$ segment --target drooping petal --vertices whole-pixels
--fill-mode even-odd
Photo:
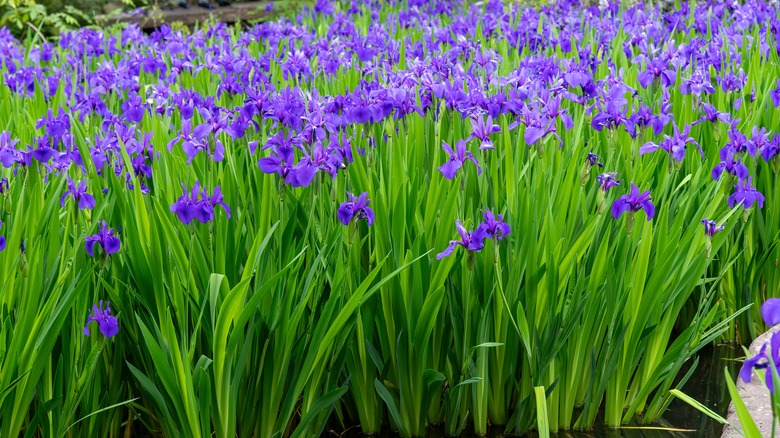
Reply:
[[[373,210],[369,207],[364,207],[363,210],[364,211],[368,226],[370,226],[374,223],[375,217]]]
[[[113,316],[109,315],[104,318],[98,320],[99,327],[102,333],[106,338],[110,338],[114,336],[118,333],[119,329],[118,324],[118,320]]]
[[[89,256],[94,257],[94,247],[97,240],[98,239],[93,236],[91,236],[86,238],[85,248]]]
[[[458,241],[451,241],[450,243],[445,250],[438,254],[437,255],[435,259],[440,260],[452,254],[459,243]]]
[[[337,216],[340,222],[344,225],[348,225],[352,219],[354,215],[354,204],[351,202],[345,202],[340,205],[337,211]]]
[[[762,317],[766,325],[770,326],[770,327],[775,325],[780,324],[780,298],[770,298],[765,301],[761,307],[761,311]]]
[[[83,210],[86,209],[93,209],[95,206],[95,200],[93,196],[85,193],[79,197],[78,208]]]
[[[613,217],[617,219],[626,211],[631,210],[631,205],[629,201],[628,201],[628,195],[624,195],[614,201],[611,209]]]
[[[714,180],[719,180],[726,166],[725,163],[721,162],[714,167],[712,171],[712,176]]]
[[[102,242],[104,250],[108,254],[113,254],[119,251],[121,246],[121,242],[119,238],[115,236],[111,236],[107,238]]]
[[[451,180],[453,179],[458,171],[462,165],[461,161],[455,160],[449,160],[437,168],[442,174],[446,179]]]
[[[648,142],[641,146],[638,153],[640,156],[645,154],[654,152],[655,151],[661,147],[657,144],[652,142]]]
[[[649,200],[648,200],[641,203],[641,208],[645,211],[647,218],[648,221],[653,219],[655,212],[655,208],[653,203]]]
[[[744,361],[739,374],[740,377],[744,382],[749,383],[752,378],[752,371],[761,360],[766,358],[765,352],[766,348],[766,343],[761,348],[757,355],[747,359]]]

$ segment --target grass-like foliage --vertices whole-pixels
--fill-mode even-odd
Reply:
[[[0,149],[0,436],[127,436],[138,431],[172,437],[308,437],[357,425],[370,434],[388,426],[406,436],[423,436],[428,425],[443,423],[452,436],[468,427],[484,434],[490,424],[514,432],[592,427],[602,409],[607,425],[657,420],[694,370],[697,350],[719,338],[748,340],[763,326],[753,303],[780,292],[780,159],[778,65],[779,11],[765,2],[699,2],[663,12],[655,5],[589,7],[566,1],[536,9],[509,2],[321,0],[298,15],[239,29],[218,25],[188,33],[164,27],[147,36],[132,26],[114,33],[90,29],[64,33],[55,43],[31,35],[24,44],[1,30]]]

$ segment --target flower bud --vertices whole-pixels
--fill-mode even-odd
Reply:
[[[585,186],[588,180],[589,180],[590,170],[591,165],[587,162],[584,162],[580,174],[580,182],[581,186]]]

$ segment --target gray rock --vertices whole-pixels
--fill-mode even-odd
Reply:
[[[745,383],[741,379],[737,378],[737,388],[741,397],[759,429],[762,437],[767,437],[771,436],[772,423],[772,415],[770,395],[766,388],[754,374],[754,378],[751,379],[751,383]],[[732,401],[729,406],[727,419],[731,425],[727,424],[724,428],[722,438],[738,438],[742,436],[732,425],[739,428],[739,420]],[[757,354],[763,344],[769,341],[773,333],[780,331],[780,325],[778,325],[756,338],[750,345],[749,350],[751,355]]]

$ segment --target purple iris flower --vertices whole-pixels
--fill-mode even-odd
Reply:
[[[477,167],[477,172],[479,176],[481,173],[481,167],[470,151],[467,151],[466,146],[466,141],[462,140],[459,140],[456,146],[456,150],[454,153],[450,146],[445,142],[442,143],[442,147],[449,156],[448,161],[438,168],[438,169],[446,179],[451,180],[454,178],[457,172],[463,165],[467,161],[472,161]]]
[[[182,128],[180,133],[168,143],[168,149],[171,153],[174,145],[180,141],[182,141],[182,149],[188,157],[187,164],[191,163],[200,151],[208,151],[208,143],[193,133],[190,120],[186,120],[182,122]],[[219,149],[219,144],[216,150],[212,157],[217,162],[221,161],[224,157],[223,151]]]
[[[665,57],[660,57],[647,62],[646,70],[639,73],[637,80],[643,88],[647,88],[654,81],[659,80],[664,87],[668,87],[674,84],[675,78],[675,71],[669,68],[668,61]]]
[[[683,160],[685,156],[685,151],[687,143],[692,143],[697,146],[702,157],[705,156],[700,146],[693,138],[689,136],[690,130],[690,125],[686,125],[682,133],[676,124],[673,124],[674,128],[674,133],[672,136],[664,135],[664,140],[658,144],[651,142],[645,143],[639,150],[639,156],[661,149],[665,150],[672,158],[679,162]]]
[[[122,107],[123,115],[125,120],[131,123],[140,123],[143,118],[144,114],[144,107],[140,96],[136,95],[132,95],[128,100],[123,102],[121,106]]]
[[[751,185],[752,180],[750,177],[738,182],[735,186],[735,191],[728,199],[728,204],[731,209],[737,204],[742,203],[744,208],[750,208],[754,203],[758,203],[758,208],[763,208],[764,197],[756,188]]]
[[[224,209],[228,219],[231,214],[230,208],[225,203],[219,186],[215,187],[213,195],[209,196],[207,190],[201,186],[197,180],[189,194],[186,185],[182,184],[184,189],[184,193],[175,203],[170,206],[170,210],[177,215],[181,222],[187,225],[191,223],[193,219],[197,219],[200,223],[206,223],[214,219],[214,207],[218,205]]]
[[[740,378],[744,381],[749,383],[752,378],[752,374],[753,370],[766,369],[765,379],[765,383],[770,392],[774,394],[774,384],[772,372],[773,368],[768,361],[772,361],[776,366],[780,365],[780,332],[776,332],[772,336],[769,343],[762,346],[757,355],[745,360],[740,371]],[[761,308],[761,313],[765,323],[770,327],[780,323],[780,299],[776,298],[770,298],[764,302]],[[767,351],[767,345],[769,345],[769,351]]]
[[[466,140],[477,139],[481,141],[480,149],[495,149],[489,136],[490,134],[500,132],[501,130],[500,126],[493,123],[493,118],[489,115],[483,120],[481,116],[475,115],[471,119],[472,132],[471,136]]]
[[[374,219],[374,211],[368,206],[370,202],[367,197],[367,192],[364,192],[357,197],[355,197],[352,193],[347,192],[350,201],[341,204],[337,211],[337,215],[340,222],[345,225],[349,225],[353,218],[362,219],[366,219],[369,226],[373,225]]]
[[[118,322],[117,318],[111,315],[110,302],[105,303],[107,308],[103,309],[103,303],[101,299],[99,305],[93,305],[93,312],[88,318],[88,320],[84,328],[84,335],[90,336],[89,324],[94,321],[98,323],[100,331],[106,338],[110,338],[116,335],[119,330]]]
[[[9,168],[18,161],[19,156],[16,146],[20,140],[12,139],[10,133],[4,130],[0,135],[0,162],[4,167]]]
[[[484,241],[487,235],[487,233],[484,227],[480,226],[472,232],[468,232],[463,225],[460,220],[456,220],[456,227],[460,236],[460,240],[452,240],[444,251],[436,255],[436,259],[439,260],[452,254],[458,245],[469,251],[481,251],[484,246]]]
[[[258,160],[258,166],[263,173],[270,174],[277,174],[284,180],[293,169],[294,159],[294,155],[292,147],[279,147],[272,150],[272,156],[262,158]]]
[[[694,121],[691,125],[692,126],[708,121],[712,123],[720,122],[730,124],[732,120],[730,113],[722,112],[718,111],[713,105],[706,103],[701,103],[700,106],[703,112],[699,120]]]
[[[73,179],[68,178],[67,187],[68,185],[68,190],[62,195],[60,203],[63,208],[65,204],[67,196],[72,196],[79,209],[83,210],[88,209],[93,209],[95,206],[95,200],[93,196],[87,193],[87,186],[86,181],[80,181],[77,186]]]
[[[611,188],[620,185],[620,181],[616,178],[617,176],[617,172],[606,172],[596,177],[602,192],[606,192]]]
[[[9,181],[6,177],[2,177],[1,179],[0,177],[0,195],[7,195],[8,192],[10,187]]]
[[[751,138],[747,142],[747,147],[749,154],[750,152],[753,157],[757,151],[762,151],[767,146],[771,144],[769,133],[764,127],[760,128],[757,126],[753,126]]]
[[[700,222],[704,225],[706,235],[711,238],[717,233],[724,229],[724,225],[718,226],[717,225],[716,221],[705,219]]]
[[[44,135],[44,136],[37,138],[37,147],[31,150],[32,158],[42,163],[46,163],[47,162],[58,154],[57,150],[56,150],[50,146],[50,138]]]
[[[618,219],[625,211],[630,211],[632,214],[640,210],[644,210],[647,216],[648,221],[654,217],[655,209],[649,190],[641,193],[639,188],[633,183],[631,183],[631,189],[630,193],[622,196],[615,201],[612,206],[612,214],[615,219]]]
[[[120,250],[121,244],[120,240],[114,233],[114,228],[108,228],[105,221],[101,221],[101,228],[99,232],[85,238],[86,242],[85,244],[87,253],[92,257],[95,257],[94,250],[96,243],[104,250],[106,254],[112,254],[116,253]]]
[[[715,89],[711,83],[708,71],[706,74],[701,70],[696,70],[690,78],[683,79],[679,88],[681,93],[685,95],[692,94],[699,98],[703,94],[711,94],[715,92]]]
[[[508,224],[503,221],[503,215],[499,214],[495,214],[488,208],[483,215],[484,221],[479,227],[483,229],[486,238],[494,238],[499,241],[510,234],[511,230]]]
[[[748,177],[748,168],[741,162],[741,157],[735,160],[734,155],[730,148],[721,153],[723,160],[713,168],[712,173],[713,180],[719,180],[724,171],[732,175],[737,176],[740,181]]]

